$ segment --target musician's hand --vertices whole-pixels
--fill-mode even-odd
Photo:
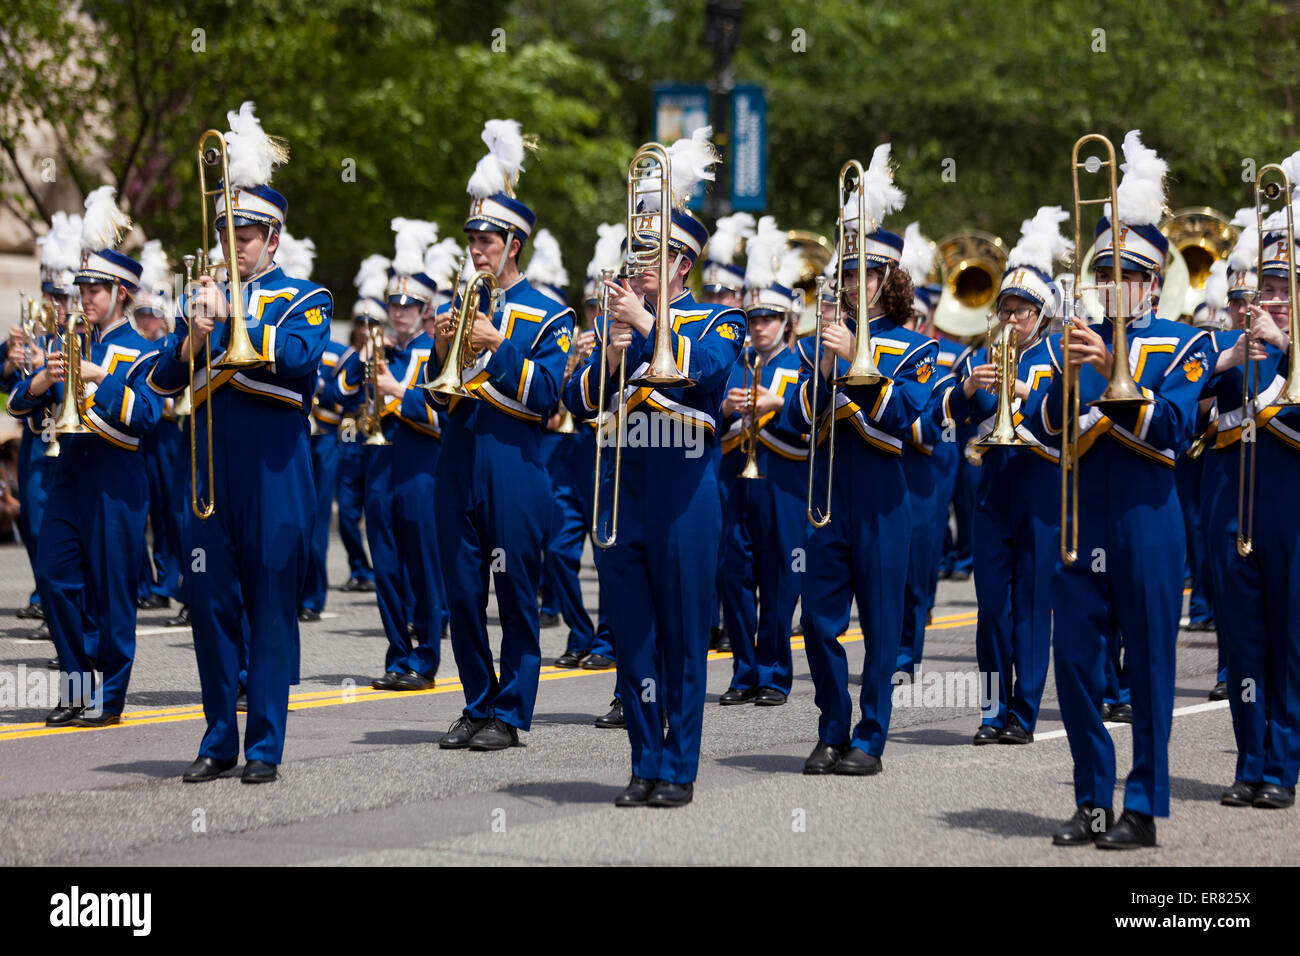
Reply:
[[[83,383],[91,383],[100,384],[106,376],[106,368],[87,361],[83,360],[80,365],[80,378]]]
[[[222,290],[211,276],[201,275],[193,289],[193,324],[197,333],[205,335],[212,330],[216,323],[223,322],[229,314],[229,308]]]
[[[12,357],[16,355],[21,355],[23,351],[23,333],[21,325],[15,325],[10,328],[8,335],[8,345],[7,352],[10,357],[6,365],[12,363]]]
[[[54,383],[64,381],[66,374],[66,366],[63,354],[53,350],[47,355],[44,368],[33,376],[29,389],[29,393],[34,396],[43,395]]]
[[[977,390],[982,389],[992,392],[996,394],[998,390],[999,371],[996,365],[986,363],[974,367],[970,375],[963,384],[962,388],[967,400],[971,399]]]
[[[1262,358],[1267,354],[1261,343],[1268,343],[1280,349],[1286,349],[1286,336],[1269,313],[1261,307],[1256,305],[1250,305],[1249,312],[1251,323],[1250,334],[1252,341],[1250,358],[1254,360]],[[1259,354],[1255,354],[1258,347]]]
[[[1028,398],[1031,390],[1028,383],[1018,380],[1015,381],[1015,397],[1019,399],[1023,402]]]
[[[632,290],[627,280],[623,280],[618,284],[611,282],[606,283],[611,290],[609,298],[609,314],[612,319],[630,325],[644,336],[649,337],[654,326],[654,318],[645,307],[642,298]]]
[[[613,321],[607,328],[608,340],[606,361],[610,378],[616,377],[618,373],[618,367],[627,349],[631,346],[633,338],[631,326],[619,321]]]
[[[822,340],[825,351],[849,362],[853,360],[856,343],[856,337],[842,322],[824,326],[822,334]],[[825,357],[823,357],[823,371],[826,371]]]
[[[546,430],[554,432],[558,430],[563,417],[562,412],[557,411],[547,419],[546,426]]]
[[[729,389],[722,404],[722,414],[726,416],[737,413],[746,406],[748,400],[749,390],[738,387],[734,387]]]
[[[784,406],[784,400],[782,396],[761,386],[759,386],[756,407],[757,415],[761,418],[771,412],[778,411]]]
[[[1092,365],[1105,380],[1110,378],[1113,367],[1113,354],[1099,334],[1086,324],[1084,320],[1076,318],[1071,320],[1072,324],[1070,335],[1070,353],[1069,364],[1076,369],[1084,364]]]
[[[572,346],[578,349],[578,353],[580,357],[580,361],[584,361],[591,353],[594,349],[596,341],[596,334],[594,330],[588,329],[578,333]]]
[[[505,339],[505,335],[493,325],[489,317],[480,311],[476,314],[469,342],[471,350],[476,353],[486,350],[496,350]]]
[[[387,362],[380,362],[376,380],[379,393],[385,397],[400,398],[404,396],[406,388],[390,373]]]

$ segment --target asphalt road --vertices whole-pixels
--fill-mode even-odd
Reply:
[[[1232,779],[1235,753],[1227,705],[1206,703],[1215,665],[1214,635],[1180,633],[1176,710],[1171,743],[1172,816],[1159,824],[1159,848],[1122,854],[1051,847],[1050,832],[1073,811],[1070,758],[1050,677],[1036,741],[1030,746],[970,746],[978,705],[922,699],[895,708],[882,776],[806,778],[799,771],[816,738],[816,715],[803,647],[796,638],[794,692],[783,708],[719,707],[716,698],[729,685],[730,656],[711,655],[701,768],[693,805],[680,810],[616,809],[611,803],[630,775],[627,736],[591,725],[610,703],[613,673],[544,669],[533,728],[517,749],[496,753],[439,750],[437,742],[464,704],[448,643],[434,690],[403,694],[372,691],[367,683],[382,667],[385,642],[372,595],[330,592],[326,620],[302,628],[302,683],[293,689],[286,756],[278,783],[244,787],[235,773],[205,785],[183,785],[178,776],[194,757],[204,728],[189,630],[162,628],[167,612],[141,612],[136,661],[123,725],[99,730],[44,729],[45,705],[26,682],[42,680],[53,645],[27,638],[31,628],[10,614],[23,603],[32,579],[21,546],[0,547],[0,669],[28,688],[20,706],[0,710],[0,865],[443,864],[827,864],[1225,866],[1294,863],[1300,844],[1300,813],[1220,807],[1218,794]],[[944,581],[926,642],[926,671],[974,672],[974,586]],[[1121,780],[1131,760],[1128,726],[1112,725]],[[542,631],[544,661],[563,651],[565,629]],[[331,581],[347,577],[337,539],[331,550]],[[845,639],[852,666],[861,668],[862,640],[851,632]],[[590,607],[595,605],[595,574],[587,563],[583,576]],[[498,635],[494,606],[489,608],[490,630]]]

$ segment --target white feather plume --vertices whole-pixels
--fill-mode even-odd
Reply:
[[[282,138],[269,136],[263,129],[260,121],[255,115],[255,107],[253,101],[244,101],[237,112],[233,111],[227,113],[229,131],[225,136],[231,184],[238,187],[249,187],[270,184],[274,168],[287,162],[289,157],[288,145]]]
[[[78,214],[69,215],[61,211],[53,213],[49,232],[37,240],[42,252],[42,267],[57,271],[77,270],[80,265],[82,225],[82,217]]]
[[[926,238],[922,235],[918,221],[907,225],[904,235],[904,244],[898,266],[911,277],[915,286],[924,283],[933,266],[934,252]]]
[[[598,237],[592,257],[586,268],[587,278],[597,278],[602,271],[618,272],[623,262],[623,244],[626,237],[626,224],[621,222],[613,224],[600,224],[597,228]]]
[[[436,281],[440,290],[449,290],[455,281],[459,263],[463,253],[454,238],[448,237],[429,247],[425,253],[424,272]]]
[[[893,182],[893,174],[890,164],[891,144],[883,143],[874,150],[870,164],[863,177],[863,188],[865,200],[866,231],[871,232],[879,228],[885,216],[902,209],[907,197]],[[858,193],[855,188],[850,194],[843,209],[845,228],[856,231],[858,220]]]
[[[1053,272],[1053,264],[1066,258],[1073,248],[1073,242],[1061,233],[1060,225],[1070,219],[1070,215],[1058,206],[1042,206],[1033,218],[1022,221],[1020,239],[1008,255],[1007,267],[1030,266],[1050,276]]]
[[[707,253],[709,259],[720,264],[729,265],[734,263],[735,255],[742,247],[743,242],[754,235],[756,225],[754,217],[747,212],[740,212],[718,218],[713,234],[709,241]]]
[[[1204,288],[1204,295],[1207,307],[1213,310],[1222,310],[1227,308],[1229,284],[1227,275],[1228,267],[1228,262],[1222,258],[1212,263]]]
[[[523,136],[519,121],[507,119],[493,119],[487,121],[481,134],[481,138],[489,150],[488,154],[479,160],[467,186],[468,193],[476,198],[483,198],[513,187],[523,169],[522,165],[528,144]]]
[[[778,263],[776,271],[776,282],[786,288],[793,290],[803,273],[804,263],[803,253],[797,248],[788,247],[783,252]]]
[[[391,264],[389,259],[379,254],[372,254],[363,260],[355,277],[354,281],[359,297],[364,297],[383,299],[387,282],[387,274]]]
[[[715,174],[711,167],[720,161],[720,155],[711,141],[712,126],[704,126],[694,130],[690,137],[679,139],[670,146],[668,152],[671,168],[671,188],[674,206],[680,210],[684,207],[700,183],[705,181],[714,182]]]
[[[1254,206],[1239,208],[1231,221],[1239,230],[1237,239],[1228,259],[1229,268],[1235,272],[1248,272],[1258,267],[1259,240],[1258,225]]]
[[[294,237],[285,230],[281,230],[275,262],[288,277],[304,280],[309,280],[314,266],[315,252],[315,242],[308,238],[299,239]]]
[[[210,265],[221,265],[225,263],[225,257],[220,243],[216,243],[208,252],[208,261]]]
[[[94,190],[85,198],[85,213],[82,223],[82,247],[90,252],[114,248],[131,227],[131,219],[119,209],[115,200],[116,189],[108,184]]]
[[[1282,160],[1279,165],[1286,174],[1293,187],[1300,186],[1300,151],[1296,151],[1288,157]]]
[[[436,224],[428,221],[408,219],[398,217],[391,220],[390,224],[395,233],[395,253],[392,263],[393,270],[402,275],[413,275],[422,271],[426,249],[437,241],[438,233]]]
[[[1122,147],[1125,161],[1119,166],[1123,175],[1117,189],[1117,198],[1119,205],[1119,221],[1130,226],[1156,225],[1167,212],[1164,180],[1168,170],[1168,163],[1159,157],[1156,151],[1142,144],[1140,129],[1127,132]],[[1104,213],[1112,223],[1115,219],[1107,202]]]
[[[567,287],[569,283],[568,273],[563,267],[559,244],[549,230],[541,229],[533,238],[534,250],[524,277],[531,283],[541,283],[562,288]]]
[[[759,221],[755,234],[748,239],[746,246],[746,262],[745,287],[753,289],[767,288],[777,281],[777,270],[788,243],[787,233],[779,228],[773,216],[763,216]]]
[[[143,294],[168,295],[172,285],[172,276],[168,261],[160,240],[147,240],[142,247],[139,259],[142,269],[139,287]]]

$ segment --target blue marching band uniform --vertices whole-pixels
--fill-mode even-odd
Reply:
[[[1016,326],[1012,379],[999,385],[990,342],[970,348],[923,334],[936,294],[920,285],[928,271],[880,221],[901,207],[884,146],[873,156],[863,236],[855,209],[841,209],[836,238],[846,287],[830,290],[844,323],[819,352],[792,333],[803,303],[784,232],[744,215],[719,223],[702,302],[684,284],[710,235],[688,212],[641,207],[634,234],[603,225],[583,295],[590,330],[580,340],[557,247],[514,193],[523,149],[517,123],[491,120],[483,133],[490,152],[471,179],[466,276],[487,268],[468,362],[446,352],[466,284],[424,265],[437,237],[433,223],[396,219],[397,256],[362,264],[351,343],[331,342],[332,294],[275,264],[288,202],[264,181],[233,182],[234,226],[256,238],[240,289],[257,365],[223,368],[232,322],[219,318],[207,343],[191,333],[200,308],[230,311],[228,284],[192,289],[172,307],[162,290],[168,278],[114,249],[127,224],[108,189],[91,194],[85,217],[57,216],[43,247],[42,294],[65,324],[80,286],[88,324],[77,333],[88,378],[74,404],[83,430],[52,437],[66,382],[62,338],[40,335],[33,369],[6,342],[0,383],[22,428],[19,523],[37,587],[22,615],[46,620],[65,689],[47,724],[99,727],[120,721],[134,657],[136,609],[182,601],[192,624],[207,728],[185,781],[211,780],[237,764],[246,694],[245,782],[274,780],[283,758],[290,686],[299,680],[299,623],[321,618],[335,500],[352,591],[373,590],[388,644],[377,690],[425,690],[435,685],[447,634],[465,696],[463,713],[439,742],[444,749],[505,750],[532,726],[542,665],[538,593],[548,594],[569,630],[557,668],[615,669],[616,708],[596,725],[627,727],[632,777],[617,806],[687,804],[698,776],[709,646],[719,607],[734,656],[723,704],[784,704],[793,688],[792,625],[796,604],[819,718],[805,774],[879,774],[895,688],[919,671],[938,578],[966,570],[947,542],[950,502],[975,571],[977,667],[990,681],[973,744],[1033,742],[1050,659],[1072,758],[1076,815],[1055,831],[1057,845],[1149,846],[1170,806],[1168,747],[1185,560],[1194,579],[1190,624],[1218,630],[1221,656],[1214,699],[1227,698],[1239,754],[1225,805],[1291,807],[1300,763],[1300,640],[1295,518],[1276,496],[1258,494],[1253,528],[1239,527],[1237,453],[1246,440],[1275,488],[1300,475],[1300,410],[1275,402],[1287,379],[1290,345],[1283,331],[1254,338],[1250,359],[1241,333],[1160,320],[1152,309],[1168,244],[1150,210],[1121,204],[1098,224],[1092,269],[1106,281],[1118,256],[1127,284],[1150,293],[1126,318],[1130,371],[1147,404],[1093,406],[1108,383],[1094,364],[1072,365],[1081,397],[1078,561],[1057,556],[1065,355],[1048,317],[1070,311],[1051,268],[1069,247],[1057,230],[1067,214],[1047,206],[1027,223],[998,289],[999,320]],[[1215,269],[1229,288],[1197,321],[1211,323],[1231,298],[1246,325],[1271,318],[1246,306],[1259,283],[1285,284],[1294,237],[1266,234],[1262,276],[1245,255]],[[689,386],[637,384],[658,344],[657,291],[642,270],[663,223],[671,255],[668,345]],[[583,604],[579,574],[590,526],[610,533],[616,434],[626,428],[618,534],[611,547],[592,549],[602,599],[594,616]],[[208,519],[189,514],[185,429],[215,449],[215,479],[199,465],[197,497],[217,502]],[[1117,766],[1106,719],[1132,720],[1133,756],[1119,819],[1112,809]],[[882,382],[834,387],[860,330],[868,333]],[[865,649],[856,720],[843,638],[855,601]],[[1113,350],[1113,319],[1071,320],[1074,347]],[[626,337],[627,391],[617,395],[617,357],[599,408],[601,354]],[[809,524],[808,475],[825,494],[829,444],[836,454],[826,524]],[[229,118],[248,149],[269,148],[248,103]],[[987,445],[1007,385],[1014,445]],[[485,618],[490,583],[501,613],[501,649],[494,655]],[[1134,132],[1123,143],[1129,165],[1160,169]],[[604,271],[620,272],[610,315],[596,314]],[[196,367],[192,414],[177,416],[193,349]],[[424,389],[445,366],[460,375],[454,392]],[[518,260],[530,238],[535,248],[527,275]],[[1247,371],[1259,398],[1242,407]],[[224,200],[215,217],[224,244]]]

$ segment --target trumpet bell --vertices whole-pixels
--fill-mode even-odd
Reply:
[[[1237,231],[1225,215],[1208,206],[1186,208],[1174,212],[1159,228],[1171,246],[1181,254],[1188,271],[1188,286],[1193,289],[1203,289],[1213,263],[1228,256],[1236,241]]]
[[[761,480],[765,477],[761,472],[757,464],[756,459],[751,458],[746,464],[740,475],[741,479]]]

